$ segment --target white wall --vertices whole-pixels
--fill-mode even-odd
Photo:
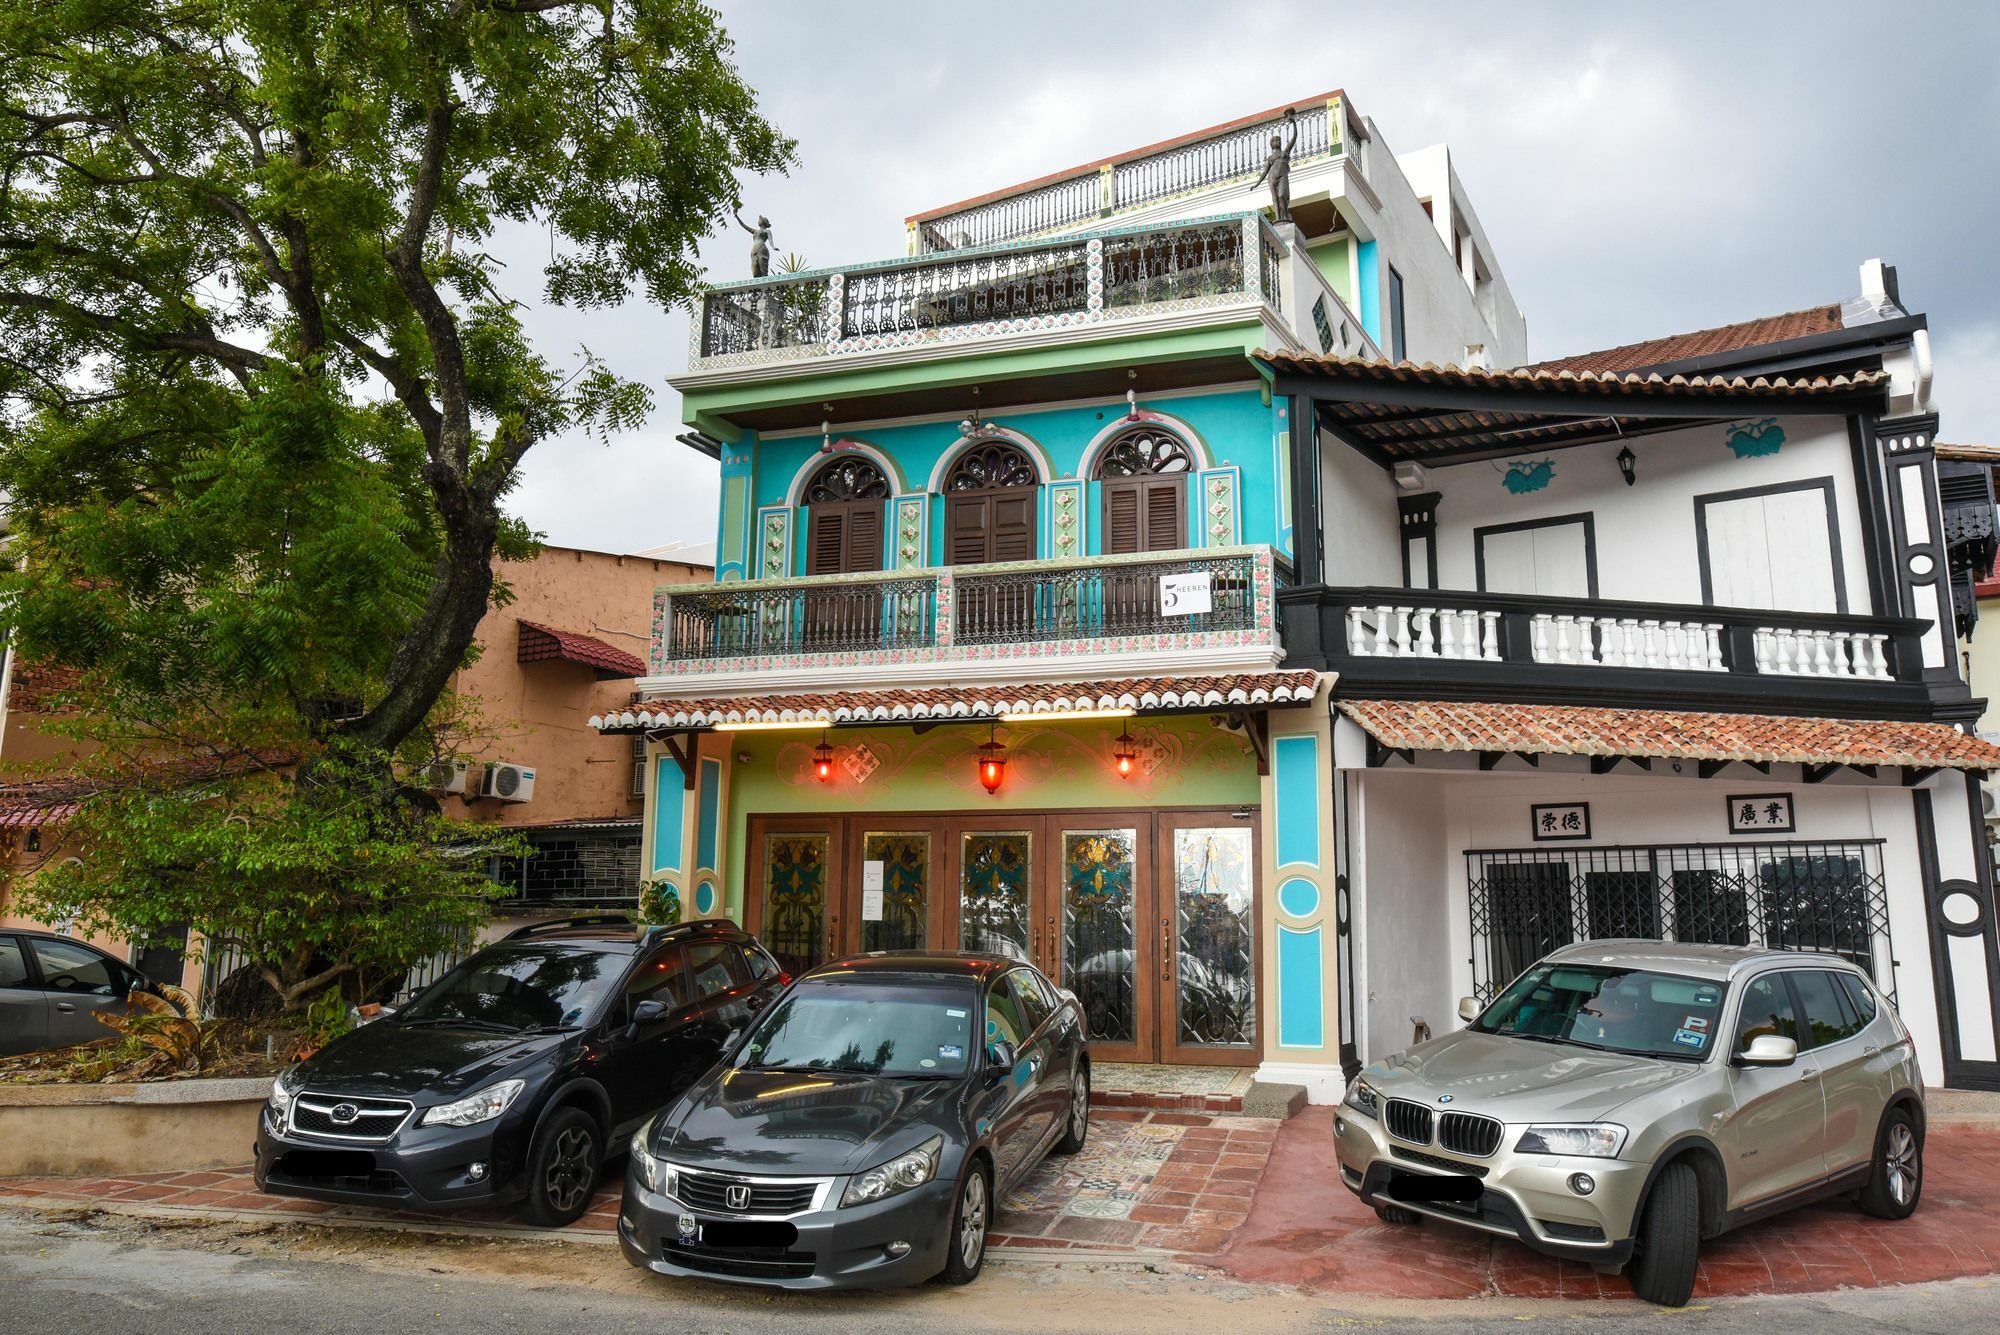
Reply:
[[[1486,278],[1473,291],[1474,307],[1494,335],[1488,347],[1488,366],[1507,367],[1523,364],[1528,358],[1526,318],[1516,304],[1492,245],[1455,171],[1448,145],[1441,144],[1398,155],[1396,160],[1416,197],[1433,201],[1429,222],[1449,262],[1455,223],[1468,234]],[[1460,283],[1466,283],[1461,270]]]
[[[1725,423],[1526,456],[1524,460],[1552,459],[1555,476],[1544,489],[1517,496],[1504,488],[1506,461],[1481,461],[1431,469],[1428,489],[1441,493],[1437,514],[1440,586],[1447,589],[1476,590],[1474,530],[1480,527],[1587,512],[1593,514],[1600,597],[1697,605],[1702,601],[1694,496],[1831,476],[1834,482],[1837,529],[1849,614],[1871,612],[1859,508],[1845,418],[1784,418],[1785,442],[1776,455],[1738,459],[1725,442]],[[1626,486],[1614,460],[1622,444],[1635,454],[1636,485]]]
[[[1404,581],[1397,493],[1390,473],[1324,433],[1321,437],[1321,478],[1324,537],[1324,582],[1331,585],[1400,587]]]
[[[1450,921],[1446,841],[1440,837],[1444,821],[1443,784],[1435,776],[1377,772],[1351,776],[1357,796],[1355,863],[1366,870],[1354,899],[1360,948],[1356,953],[1357,1038],[1365,1060],[1409,1046],[1413,1031],[1411,1016],[1422,1016],[1439,1036],[1458,1027],[1445,945]]]

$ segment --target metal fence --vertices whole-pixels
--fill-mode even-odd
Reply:
[[[1894,977],[1880,839],[1479,850],[1467,852],[1474,989],[1482,1003],[1549,951],[1577,941],[1625,937],[1836,953],[1864,967],[1893,1001]]]
[[[239,947],[228,946],[209,950],[204,953],[198,1007],[200,1018],[214,1018],[217,990],[224,981],[249,963],[249,956]],[[474,949],[469,938],[465,943],[438,953],[418,963],[407,972],[393,1000],[399,1003],[433,983]]]

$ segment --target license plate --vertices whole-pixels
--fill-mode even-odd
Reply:
[[[1467,1175],[1441,1175],[1396,1173],[1388,1183],[1388,1194],[1397,1201],[1431,1203],[1449,1205],[1472,1205],[1477,1203],[1483,1193],[1483,1184],[1480,1179]]]
[[[702,1220],[684,1213],[677,1219],[677,1232],[681,1244],[727,1249],[787,1248],[797,1241],[797,1227],[789,1222],[752,1220]]]

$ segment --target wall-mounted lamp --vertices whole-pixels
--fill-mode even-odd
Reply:
[[[977,748],[977,775],[982,787],[990,794],[997,794],[1003,780],[1007,759],[1006,746],[997,742],[997,736],[990,731],[988,743],[982,744]]]
[[[833,776],[833,751],[823,731],[821,741],[813,750],[813,761],[815,776],[820,783],[830,783]]]
[[[1113,757],[1116,770],[1121,778],[1129,779],[1134,771],[1137,757],[1133,739],[1129,735],[1129,728],[1122,731],[1114,744]]]
[[[1627,485],[1630,486],[1636,484],[1636,457],[1629,446],[1623,446],[1616,457],[1616,462]]]

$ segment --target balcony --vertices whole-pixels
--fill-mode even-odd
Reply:
[[[1585,704],[1663,708],[1860,713],[1882,718],[1931,717],[1920,638],[1929,623],[1911,619],[1388,588],[1308,587],[1280,592],[1286,665],[1338,672],[1341,695]]]
[[[1065,673],[1129,672],[1143,667],[1220,672],[1271,668],[1280,654],[1274,597],[1280,571],[1268,547],[1235,547],[1124,557],[958,567],[663,588],[655,600],[654,677],[700,689],[906,682],[947,683],[981,678],[1019,677],[1027,663],[1042,662]]]
[[[704,293],[690,351],[690,374],[737,367],[804,362],[974,339],[1006,338],[1067,329],[1111,327],[1180,309],[1211,307],[1280,310],[1281,273],[1287,249],[1260,214],[1241,214],[1083,234],[1055,240],[959,250],[937,255],[715,286]]]

